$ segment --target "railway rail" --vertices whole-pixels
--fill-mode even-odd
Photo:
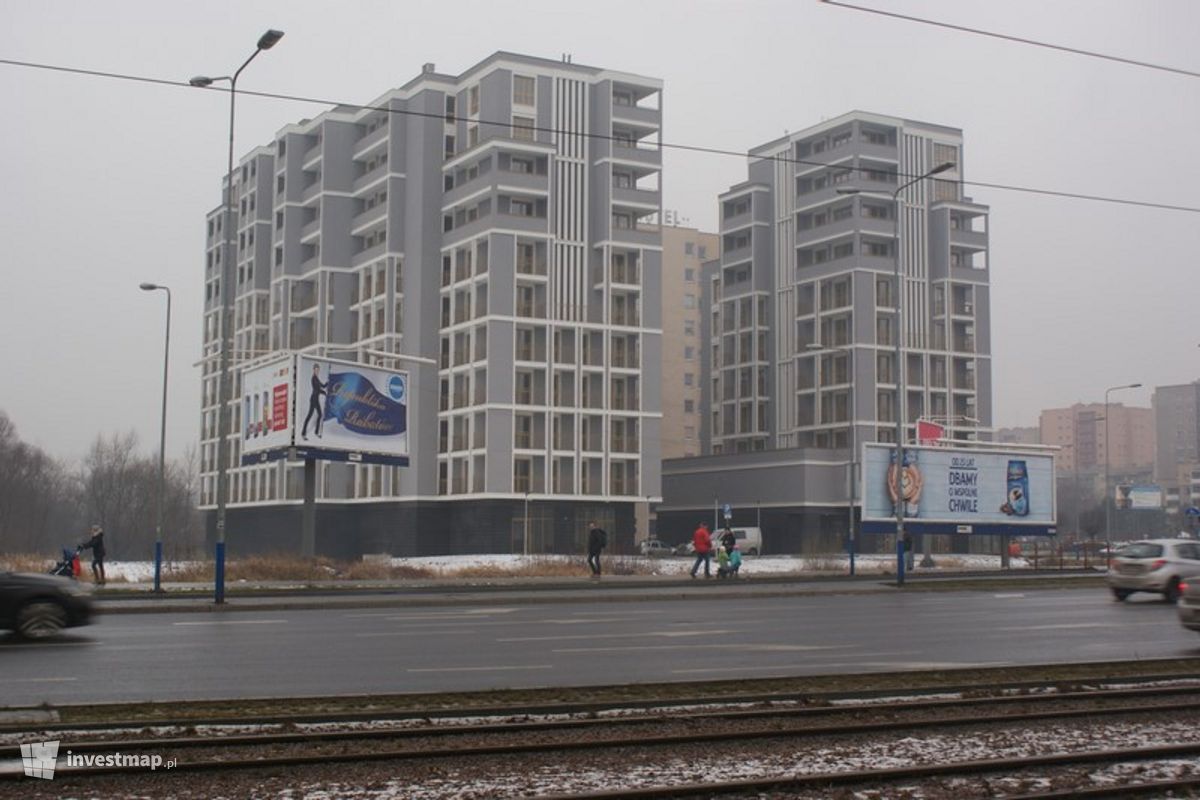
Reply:
[[[125,730],[109,722],[103,730],[71,728],[68,722],[55,724],[57,731],[78,737],[61,746],[76,755],[132,752],[174,758],[178,766],[155,779],[180,782],[184,775],[242,774],[252,782],[255,771],[372,764],[391,770],[408,763],[453,762],[457,766],[490,759],[564,758],[571,754],[636,751],[642,759],[667,758],[679,750],[736,742],[740,748],[759,741],[801,746],[807,740],[882,738],[926,732],[1037,724],[1082,724],[1154,714],[1200,720],[1200,680],[1187,682],[1061,691],[1045,685],[987,696],[907,698],[823,698],[820,705],[807,705],[813,698],[795,695],[756,695],[722,700],[682,704],[677,698],[659,703],[553,704],[554,714],[508,707],[495,717],[459,710],[460,718],[435,721],[429,714],[376,714],[364,730],[362,715],[314,715],[306,721],[262,724],[250,732],[213,729],[206,735],[175,735],[177,729],[196,730],[194,719],[131,723]],[[978,759],[896,768],[776,775],[751,779],[625,787],[618,792],[593,791],[548,796],[570,798],[770,795],[812,791],[814,797],[833,787],[883,785],[955,776],[1057,769],[1073,765],[1187,759],[1198,765],[1195,773],[1160,782],[1159,791],[1200,788],[1200,735],[1196,741],[1163,746],[1089,750],[997,759]],[[145,776],[145,766],[60,767],[56,781],[72,781],[83,787],[106,776]],[[0,728],[4,740],[46,738],[48,726],[33,723]],[[21,775],[19,768],[0,772],[0,795]],[[1131,787],[1129,794],[1151,790]],[[1029,798],[1059,796],[1028,794]]]

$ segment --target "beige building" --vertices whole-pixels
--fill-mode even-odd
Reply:
[[[701,455],[700,427],[702,418],[701,349],[700,269],[702,262],[719,257],[719,238],[717,234],[705,233],[693,228],[663,226],[662,231],[662,406],[661,451],[663,460]]]
[[[1107,426],[1109,442],[1105,441],[1105,407],[1103,403],[1074,404],[1068,408],[1043,410],[1040,416],[1040,439],[1043,444],[1060,446],[1056,464],[1060,472],[1103,470],[1106,465],[1112,474],[1148,469],[1154,463],[1155,441],[1154,412],[1149,408],[1131,407],[1118,403],[1109,403]]]

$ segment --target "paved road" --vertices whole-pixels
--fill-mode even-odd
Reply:
[[[1144,658],[1200,656],[1200,637],[1178,625],[1174,608],[1148,598],[1118,604],[1101,588],[1069,590],[1012,590],[689,599],[610,602],[581,594],[560,603],[519,604],[499,593],[475,605],[420,606],[411,608],[246,610],[239,613],[168,613],[111,615],[54,643],[25,644],[9,638],[0,642],[0,706],[54,703],[410,692],[737,678]]]

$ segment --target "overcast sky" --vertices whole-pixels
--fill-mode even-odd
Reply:
[[[252,52],[258,36],[270,26],[287,32],[282,42],[243,72],[240,88],[362,103],[410,80],[426,61],[456,75],[496,50],[506,50],[647,75],[664,79],[664,141],[740,151],[857,108],[957,127],[965,131],[964,174],[973,180],[1200,207],[1200,80],[822,5],[815,0],[667,2],[661,0],[389,2],[86,0],[1,0],[0,58],[183,81],[194,74],[228,75]],[[142,280],[169,284],[174,294],[167,454],[178,455],[198,440],[204,215],[221,202],[220,181],[226,167],[227,99],[217,92],[44,71],[0,64],[2,183],[0,194],[0,334],[5,354],[0,402],[23,438],[60,457],[78,458],[98,433],[135,430],[148,453],[158,446],[165,297],[137,290]],[[1105,387],[1141,381],[1147,389],[1114,393],[1113,399],[1148,406],[1151,387],[1200,378],[1196,302],[1200,215],[966,187],[972,199],[990,206],[995,421],[998,426],[1036,425],[1039,409],[1102,400]],[[861,4],[1200,72],[1200,4],[1189,0],[861,0]],[[663,203],[706,230],[716,227],[716,194],[745,177],[745,159],[669,152],[664,156]],[[237,154],[272,140],[276,130],[326,107],[244,96],[238,103]]]

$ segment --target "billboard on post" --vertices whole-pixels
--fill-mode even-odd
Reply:
[[[242,463],[250,463],[286,457],[322,459],[407,466],[409,459],[408,423],[409,373],[355,363],[303,355],[293,355],[243,372]]]
[[[964,533],[1026,535],[1055,533],[1055,488],[1053,456],[1045,453],[938,447],[905,446],[903,470],[895,470],[895,449],[892,445],[868,443],[863,447],[862,500],[863,532],[894,532],[897,503],[902,502],[906,527],[916,533]]]

